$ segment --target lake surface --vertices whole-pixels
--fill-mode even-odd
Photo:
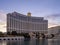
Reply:
[[[1,45],[60,45],[60,40],[54,39],[56,40],[52,40],[42,39],[38,40],[40,39],[22,39],[18,40],[14,40],[2,41],[1,39],[0,44]]]

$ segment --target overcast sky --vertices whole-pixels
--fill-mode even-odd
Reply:
[[[6,14],[12,12],[16,11],[17,12],[21,13],[25,15],[28,13],[26,12],[31,12],[32,14],[32,16],[43,17],[46,19],[48,19],[49,23],[48,21],[48,27],[52,27],[55,26],[60,25],[59,22],[60,24],[60,0],[0,0],[0,31],[1,31],[5,32],[6,30]]]

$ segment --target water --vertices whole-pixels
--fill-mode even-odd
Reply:
[[[19,39],[21,40],[16,40],[4,41],[1,40],[0,43],[0,45],[60,45],[60,40],[52,40],[42,39],[38,40],[40,39]]]

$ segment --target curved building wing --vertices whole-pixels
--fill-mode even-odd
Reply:
[[[28,16],[15,12],[11,13],[8,13],[7,16],[7,32],[9,32],[16,31],[17,33],[26,32],[24,33],[29,32],[36,32],[47,33],[48,27],[48,20],[44,20],[44,18],[42,17],[34,17],[30,16],[32,15]]]

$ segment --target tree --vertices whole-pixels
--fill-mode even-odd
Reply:
[[[11,35],[12,34],[13,35],[17,35],[17,32],[16,31],[12,31]]]
[[[4,35],[4,33],[0,32],[0,37],[3,37]]]
[[[51,34],[52,38],[54,37],[54,34]]]
[[[0,36],[1,35],[4,33],[0,32]]]
[[[7,35],[10,35],[12,33],[8,32],[7,31]]]
[[[23,34],[24,38],[30,38],[30,37],[29,33],[25,33]]]

